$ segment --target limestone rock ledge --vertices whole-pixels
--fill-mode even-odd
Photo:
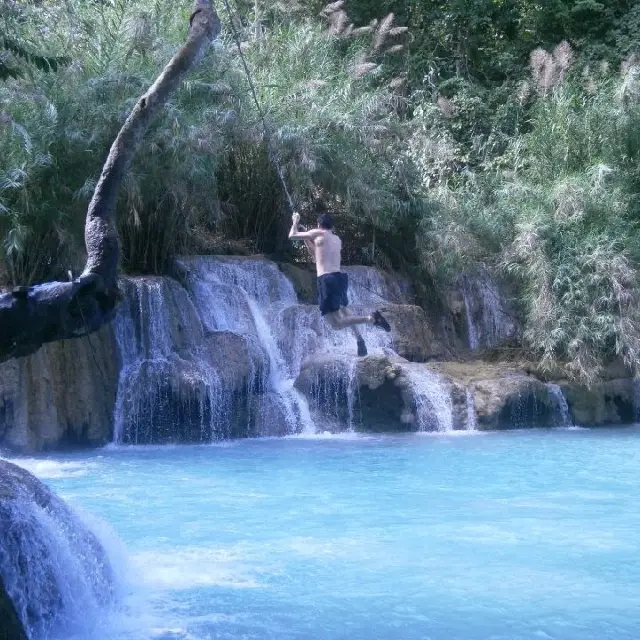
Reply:
[[[118,364],[116,344],[112,327],[106,326],[92,336],[47,344],[31,356],[9,361],[0,365],[0,444],[15,450],[34,451],[63,446],[93,446],[109,443],[113,430],[113,409],[116,397]]]
[[[348,429],[370,432],[387,432],[476,429],[481,430],[496,430],[577,425],[590,426],[629,424],[635,420],[634,387],[631,379],[607,380],[589,390],[563,382],[551,383],[539,379],[522,368],[506,363],[465,362],[438,362],[420,363],[410,362],[390,352],[386,355],[361,358],[338,358],[326,355],[312,357],[303,366],[295,386],[307,397],[312,414],[318,423],[333,431]]]
[[[309,403],[311,413],[319,426],[337,432],[346,428],[367,432],[408,432],[421,430],[431,423],[431,428],[438,428],[438,407],[428,398],[421,397],[414,383],[414,374],[419,367],[431,372],[429,365],[412,363],[391,353],[382,356],[373,355],[363,358],[322,355],[312,357],[304,364],[295,384],[296,388],[305,395]],[[447,383],[444,394],[450,393]]]

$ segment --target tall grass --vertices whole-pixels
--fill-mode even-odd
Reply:
[[[560,361],[567,376],[589,383],[596,379],[606,361],[618,356],[634,369],[640,360],[639,224],[640,88],[638,69],[629,64],[619,77],[585,74],[544,87],[532,108],[526,132],[512,141],[496,172],[483,175],[469,175],[457,180],[447,175],[439,187],[437,212],[423,223],[422,246],[428,266],[434,269],[438,260],[450,276],[463,265],[485,262],[513,279],[519,287],[526,344],[539,359],[543,368],[554,369]]]
[[[366,225],[387,228],[403,204],[403,167],[395,159],[403,140],[397,86],[389,86],[381,71],[385,52],[403,35],[385,36],[393,21],[348,38],[332,29],[329,19],[323,22],[278,16],[261,32],[249,25],[238,32],[268,121],[269,135],[265,133],[227,25],[225,38],[213,46],[149,131],[127,177],[117,206],[124,269],[134,272],[161,272],[176,253],[226,250],[231,242],[236,249],[284,255],[292,246],[285,240],[291,216],[273,160],[279,163],[297,204],[303,212],[328,207]],[[108,148],[137,97],[147,88],[183,38],[189,15],[167,0],[115,0],[109,3],[66,3],[67,12],[57,9],[56,51],[63,45],[73,62],[51,77],[34,70],[29,77],[0,84],[2,155],[0,165],[1,254],[13,282],[31,283],[78,269],[83,259],[82,227],[84,212]]]

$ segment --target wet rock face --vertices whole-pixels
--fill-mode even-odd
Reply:
[[[379,308],[391,325],[394,351],[401,357],[411,362],[425,362],[438,359],[444,359],[450,354],[438,337],[427,316],[422,308],[414,305],[393,305],[387,304]]]
[[[477,423],[476,428],[483,430],[510,429],[558,426],[558,400],[553,395],[548,385],[518,368],[508,364],[493,364],[478,361],[474,362],[454,362],[438,363],[433,366],[449,379],[453,387],[452,396],[454,407],[454,421],[458,424],[464,424],[470,420],[465,414],[471,397]]]
[[[27,471],[6,461],[0,460],[0,610],[10,615],[0,617],[0,630],[4,624],[11,640],[23,638],[11,609],[31,635],[38,636],[47,634],[58,625],[81,620],[83,616],[91,615],[91,609],[107,604],[113,597],[113,574],[108,558],[97,539],[60,498]]]
[[[311,411],[321,428],[338,431],[347,428],[365,432],[416,431],[418,425],[406,416],[414,416],[415,410],[413,399],[408,391],[408,384],[401,368],[386,357],[371,356],[358,359],[348,359],[325,356],[308,360],[296,381],[296,386],[308,399]]]
[[[584,426],[596,426],[618,424],[630,424],[636,422],[636,407],[634,383],[631,378],[605,380],[590,389],[576,385],[566,384],[561,385],[564,391],[575,423]]]
[[[116,394],[118,365],[115,339],[111,327],[105,326],[99,332],[87,337],[46,344],[36,353],[28,357],[12,360],[0,365],[0,443],[7,448],[32,451],[64,446],[93,446],[107,443],[111,440],[113,431],[113,410]]]
[[[0,576],[0,640],[27,640],[26,632],[21,622],[11,599],[7,593],[3,583],[2,576]]]

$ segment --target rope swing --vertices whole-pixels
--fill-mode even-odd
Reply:
[[[287,199],[291,212],[295,212],[296,208],[292,197],[287,185],[276,151],[273,147],[272,142],[272,136],[266,118],[264,111],[259,101],[253,80],[245,57],[242,48],[239,35],[234,25],[233,16],[228,0],[223,0],[228,15],[232,33],[247,79],[253,99],[259,114],[264,130],[268,154],[270,160],[275,167],[281,184]]]

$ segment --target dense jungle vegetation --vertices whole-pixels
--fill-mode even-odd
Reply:
[[[231,0],[217,3],[224,33],[149,131],[127,179],[118,207],[124,272],[163,272],[174,254],[188,252],[264,253],[281,260],[304,260],[286,239],[291,214],[273,160],[279,163],[299,209],[310,223],[316,211],[333,210],[347,249],[346,261],[404,270],[428,291],[445,292],[463,273],[483,269],[511,281],[523,320],[525,348],[545,365],[562,364],[569,375],[589,381],[609,357],[620,354],[633,367],[640,359],[640,201],[640,5],[630,0],[348,0],[327,5],[315,0]],[[31,284],[77,271],[84,261],[83,228],[86,206],[111,142],[131,107],[184,39],[190,4],[165,0],[2,0],[0,20],[0,283]],[[237,33],[270,128],[267,136],[252,97],[233,36]]]

